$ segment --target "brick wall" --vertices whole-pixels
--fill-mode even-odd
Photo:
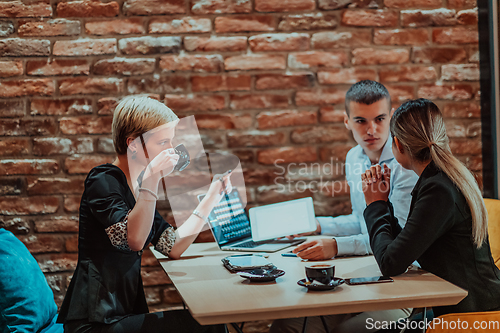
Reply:
[[[75,265],[77,254],[78,206],[85,176],[90,168],[113,159],[110,131],[112,112],[120,96],[144,92],[163,101],[180,116],[196,115],[206,149],[229,151],[239,156],[244,168],[251,205],[313,195],[318,214],[348,214],[350,207],[342,173],[336,168],[354,142],[342,124],[343,98],[348,86],[362,79],[380,80],[389,88],[395,106],[408,99],[422,97],[434,100],[445,114],[453,151],[480,177],[481,159],[477,15],[476,2],[471,0],[172,0],[63,1],[0,1],[0,224],[16,234],[37,258],[60,304]],[[144,259],[144,280],[151,309],[161,309],[178,305],[180,299],[151,255]],[[276,159],[282,159],[280,167],[273,165]],[[168,217],[169,211],[160,205],[161,211]]]

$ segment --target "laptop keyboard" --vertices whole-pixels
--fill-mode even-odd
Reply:
[[[248,241],[237,245],[236,245],[237,247],[252,248],[257,246],[261,244],[259,244],[251,240]]]

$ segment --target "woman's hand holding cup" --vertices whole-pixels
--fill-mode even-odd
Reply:
[[[170,148],[162,151],[149,163],[147,167],[144,176],[144,180],[152,176],[157,177],[159,181],[159,179],[168,175],[173,171],[175,166],[178,162],[180,156],[174,152],[176,151],[172,148]]]

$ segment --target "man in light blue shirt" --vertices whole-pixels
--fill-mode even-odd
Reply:
[[[345,125],[353,134],[354,139],[358,144],[347,153],[345,165],[346,178],[349,185],[352,208],[352,214],[335,217],[318,217],[318,226],[317,233],[324,235],[331,235],[336,237],[305,242],[293,250],[300,257],[304,259],[319,260],[329,259],[335,256],[364,255],[372,253],[367,230],[363,215],[366,205],[362,189],[361,174],[375,164],[386,165],[392,170],[391,177],[391,185],[389,198],[393,205],[395,214],[401,226],[405,225],[411,201],[411,192],[418,178],[414,172],[401,167],[394,157],[392,150],[392,140],[389,136],[389,126],[392,113],[390,96],[386,88],[378,82],[367,80],[354,84],[346,94],[346,103]]]

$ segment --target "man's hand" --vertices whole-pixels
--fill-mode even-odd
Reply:
[[[322,239],[305,242],[295,248],[292,252],[297,254],[300,258],[304,259],[313,260],[327,260],[333,258],[338,252],[337,243],[335,239],[324,238],[326,239]]]
[[[373,202],[381,200],[386,201],[388,200],[390,189],[390,175],[391,171],[389,167],[384,163],[384,170],[382,173],[380,165],[373,166],[369,169],[365,171],[365,173],[361,174],[362,184],[362,189],[364,193],[365,199],[367,206]]]
[[[317,235],[321,234],[321,225],[320,225],[318,220],[316,219],[315,218],[316,224],[316,230],[311,232],[303,233],[291,235],[286,236],[287,239],[292,240],[295,238],[300,237],[304,237],[308,236]]]

